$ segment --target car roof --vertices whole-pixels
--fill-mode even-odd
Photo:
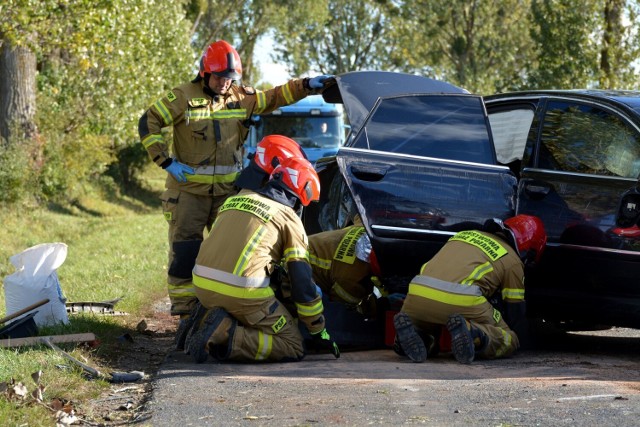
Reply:
[[[440,81],[422,76],[396,72],[378,71],[357,71],[340,74],[335,77],[337,84],[331,86],[324,90],[323,97],[327,102],[338,103],[343,103],[352,132],[357,133],[378,98],[403,94],[430,93],[457,93],[466,94],[468,91],[443,81]]]
[[[555,96],[570,96],[587,100],[597,99],[601,101],[626,107],[640,113],[640,91],[622,90],[583,89],[558,89],[556,90],[536,90],[507,92],[484,96],[484,99],[489,102],[493,100],[506,99],[513,97],[521,98],[526,97]]]

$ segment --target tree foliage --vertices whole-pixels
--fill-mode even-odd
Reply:
[[[7,0],[0,21],[0,32],[3,40],[32,50],[38,58],[37,120],[42,136],[42,152],[45,156],[38,180],[44,196],[51,196],[58,193],[76,194],[88,177],[103,173],[122,148],[137,142],[137,122],[144,109],[167,89],[193,73],[195,55],[190,46],[189,33],[190,27],[181,1],[166,2],[160,8],[154,0],[51,1]]]
[[[403,50],[396,52],[395,60],[410,72],[424,74],[443,79],[477,93],[490,93],[516,88],[521,84],[526,63],[530,60],[531,44],[527,31],[527,16],[529,0],[504,0],[496,2],[457,0],[445,2],[434,2],[426,0],[408,0],[403,3],[403,25],[398,27],[396,37],[402,40]]]
[[[276,58],[291,65],[292,73],[298,75],[311,70],[318,72],[335,74],[366,69],[397,69],[389,59],[389,53],[398,46],[391,36],[392,22],[399,12],[395,2],[383,0],[320,0],[302,10],[302,14],[289,13],[279,26],[276,38],[281,47],[277,49]]]
[[[36,97],[32,111],[37,111],[32,128],[40,131],[17,133],[0,152],[0,185],[4,190],[4,201],[20,196],[28,186],[46,197],[77,194],[85,183],[108,173],[126,183],[133,181],[138,170],[149,162],[138,140],[137,121],[143,111],[169,88],[194,76],[202,50],[211,42],[223,38],[234,45],[242,57],[245,83],[258,82],[262,76],[254,61],[259,38],[271,33],[277,43],[271,57],[285,65],[291,74],[324,73],[338,74],[350,71],[376,69],[421,74],[448,81],[474,92],[486,94],[525,88],[639,88],[637,64],[640,46],[640,0],[501,0],[493,2],[477,0],[236,0],[4,0],[0,5],[0,50],[10,54],[21,52],[36,58]],[[0,68],[0,110],[17,110],[10,100],[10,90],[25,91],[31,84]]]

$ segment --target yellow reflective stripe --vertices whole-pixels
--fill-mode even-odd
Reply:
[[[295,303],[296,308],[299,315],[305,317],[310,317],[322,314],[323,312],[323,306],[321,298],[318,302],[313,305],[306,305],[298,303]]]
[[[360,299],[355,297],[346,291],[343,287],[339,285],[336,281],[333,285],[332,290],[334,290],[338,296],[344,300],[345,302],[353,304],[358,304],[360,301]]]
[[[208,166],[199,166],[195,168],[195,174],[204,175],[216,175],[214,174],[222,175],[232,173],[237,173],[237,165],[210,165]]]
[[[291,86],[289,86],[293,83],[290,81],[283,86],[283,95],[285,99],[288,104],[295,102],[295,100],[293,97]]]
[[[234,109],[232,110],[220,110],[213,113],[213,119],[221,120],[226,119],[244,119],[247,113],[246,109]]]
[[[251,258],[256,248],[259,244],[261,240],[267,229],[264,225],[261,225],[254,233],[243,249],[242,255],[238,260],[235,266],[234,270],[234,274],[239,275],[244,271],[248,262]]]
[[[483,234],[472,230],[464,231],[458,233],[449,239],[451,241],[461,241],[479,248],[490,260],[494,261],[507,254],[507,250],[495,240]]]
[[[408,294],[414,295],[448,304],[459,306],[468,307],[479,305],[487,302],[486,298],[483,296],[455,294],[411,283],[408,290]]]
[[[309,260],[311,264],[317,266],[317,267],[325,270],[329,270],[331,267],[332,261],[330,260],[320,258],[311,253],[309,255]]]
[[[334,260],[340,261],[348,264],[352,264],[355,260],[356,243],[365,230],[364,227],[354,227],[346,233],[340,242],[334,254]]]
[[[193,271],[193,276],[198,276],[242,288],[267,288],[270,284],[270,279],[265,276],[251,277],[235,275],[235,274],[209,267],[204,266],[200,264],[195,264]]]
[[[185,283],[187,284],[174,285],[168,284],[168,293],[170,297],[195,297],[195,291],[192,283]]]
[[[308,261],[309,259],[309,252],[301,248],[287,248],[284,252],[283,262],[288,262],[292,260],[293,259],[302,259]]]
[[[156,109],[163,119],[165,126],[168,126],[173,123],[173,118],[172,118],[169,110],[162,101],[163,100],[159,100],[152,106]]]
[[[480,265],[473,270],[469,275],[469,276],[460,283],[466,285],[471,285],[482,278],[485,275],[493,270],[493,266],[489,261]]]
[[[246,299],[261,299],[273,297],[274,293],[271,287],[257,288],[246,288],[234,286],[214,280],[205,278],[194,274],[193,277],[193,282],[196,287],[216,292],[220,294],[235,298]]]
[[[523,289],[504,288],[502,291],[502,299],[520,300],[524,300],[525,294],[525,290]]]
[[[206,109],[195,109],[197,110],[188,109],[185,115],[186,117],[189,121],[197,121],[202,120],[209,119],[212,117],[211,116],[210,112]]]
[[[156,143],[160,143],[164,141],[161,135],[155,134],[150,134],[143,138],[142,141],[141,141],[145,149]]]
[[[266,106],[266,96],[263,92],[260,91],[256,92],[256,105],[254,109],[254,113],[256,114],[260,114],[261,113],[265,110]]]
[[[268,334],[263,333],[262,331],[258,330],[258,346],[255,357],[255,360],[258,361],[266,360],[271,353],[272,349],[272,336]]]
[[[207,184],[213,185],[219,183],[230,183],[234,182],[239,174],[239,172],[235,172],[229,174],[217,175],[185,174],[185,176],[188,182]]]

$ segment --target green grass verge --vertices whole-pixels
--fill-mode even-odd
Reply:
[[[151,190],[140,191],[133,197],[117,197],[103,193],[86,198],[68,207],[52,206],[48,208],[22,206],[0,207],[2,222],[0,230],[0,280],[15,272],[8,258],[32,246],[43,243],[62,242],[68,245],[68,253],[65,261],[57,271],[62,290],[68,301],[101,301],[124,297],[116,306],[116,310],[126,312],[129,316],[81,315],[70,315],[68,325],[40,328],[40,335],[49,335],[94,332],[101,343],[96,348],[75,344],[58,345],[76,358],[104,372],[100,364],[104,355],[122,334],[135,328],[137,322],[152,311],[153,302],[166,296],[167,226],[162,216],[158,196],[162,188],[162,180],[155,174],[147,182]],[[72,402],[78,409],[82,402],[97,396],[109,385],[103,381],[88,381],[79,368],[46,346],[27,346],[18,348],[0,348],[0,383],[22,382],[31,393],[37,387],[31,376],[32,372],[43,371],[40,384],[45,386],[43,403],[38,403],[32,398],[8,400],[6,392],[0,392],[0,419],[3,425],[52,425],[53,414],[49,407],[55,399]],[[0,298],[0,318],[6,315],[4,286]]]

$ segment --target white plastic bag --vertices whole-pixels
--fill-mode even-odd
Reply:
[[[58,323],[68,323],[68,317],[65,304],[66,300],[63,295],[56,271],[63,263],[67,255],[67,244],[59,243],[47,243],[34,246],[20,253],[10,257],[10,261],[17,271],[4,279],[4,286],[6,306],[6,314],[9,315],[44,299],[49,299],[48,303],[38,308],[34,320],[38,326],[51,325]]]

